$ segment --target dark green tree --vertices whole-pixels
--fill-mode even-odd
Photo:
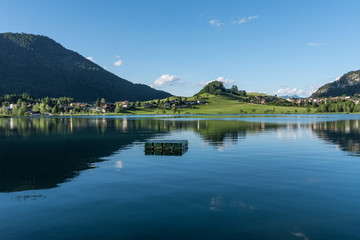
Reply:
[[[59,111],[58,107],[56,104],[51,110],[52,115],[53,114],[57,114]]]
[[[98,97],[94,106],[96,107],[100,107],[100,102]]]

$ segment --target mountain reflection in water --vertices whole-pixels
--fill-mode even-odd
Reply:
[[[249,134],[261,134],[272,131],[289,128],[293,130],[299,128],[308,128],[315,133],[319,138],[337,146],[343,151],[350,152],[355,155],[360,154],[359,120],[350,120],[331,122],[319,122],[304,124],[293,124],[254,122],[231,120],[211,120],[207,119],[197,120],[165,120],[145,118],[17,118],[15,119],[0,119],[0,150],[1,154],[0,165],[0,192],[8,192],[52,188],[75,177],[83,170],[94,168],[96,163],[136,142],[143,142],[148,139],[162,137],[174,130],[183,130],[192,131],[199,134],[204,142],[212,146],[222,146],[227,141],[235,142],[245,138]]]
[[[348,152],[352,155],[359,156],[360,154],[360,120],[344,120],[342,121],[328,122],[324,122],[316,124],[311,126],[312,130],[316,133],[319,138],[322,139],[331,144],[333,144],[341,150]]]
[[[150,131],[147,124],[142,124],[138,121],[128,121],[124,119],[54,118],[37,118],[33,119],[0,119],[0,151],[2,155],[0,162],[0,192],[6,192],[19,191],[33,189],[40,189],[56,187],[57,185],[77,176],[79,171],[94,168],[94,163],[101,161],[103,157],[109,156],[115,152],[136,141],[141,141],[154,135],[154,132]]]

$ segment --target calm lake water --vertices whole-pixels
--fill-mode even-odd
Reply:
[[[45,239],[214,239],[360,239],[360,115],[289,115],[288,116],[244,117],[147,118],[141,117],[0,119],[0,240]],[[156,139],[185,139],[189,141],[189,150],[180,156],[145,155],[143,142]]]

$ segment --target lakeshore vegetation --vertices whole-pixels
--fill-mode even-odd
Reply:
[[[274,114],[298,114],[321,113],[360,113],[360,104],[358,104],[358,96],[350,97],[343,97],[316,99],[311,98],[305,99],[286,99],[275,96],[253,93],[247,93],[243,90],[238,90],[237,86],[233,86],[229,89],[226,89],[221,82],[214,81],[208,84],[199,92],[191,97],[185,97],[173,96],[162,99],[156,99],[149,101],[139,101],[135,102],[123,101],[112,103],[107,102],[105,98],[98,99],[92,103],[75,102],[73,98],[67,97],[53,98],[47,97],[38,99],[28,94],[23,94],[19,95],[13,94],[0,97],[0,116],[4,117],[9,116],[27,116],[46,115],[50,116],[63,115],[146,115],[169,114]]]

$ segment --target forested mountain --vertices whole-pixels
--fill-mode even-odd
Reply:
[[[320,97],[341,96],[343,95],[352,96],[355,94],[359,94],[360,92],[360,70],[356,71],[352,71],[345,74],[334,82],[326,84],[321,87],[314,93],[313,93],[311,97]]]
[[[45,36],[21,33],[4,33],[0,35],[0,95],[16,93],[16,94],[27,93],[39,98],[48,96],[51,97],[61,97],[63,96],[72,97],[77,101],[94,101],[98,98],[104,98],[108,101],[127,100],[131,101],[140,100],[147,100],[167,97],[172,95],[166,92],[157,90],[142,84],[135,84],[119,77],[107,71],[93,62],[87,59],[75,52],[67,49],[53,40]]]

